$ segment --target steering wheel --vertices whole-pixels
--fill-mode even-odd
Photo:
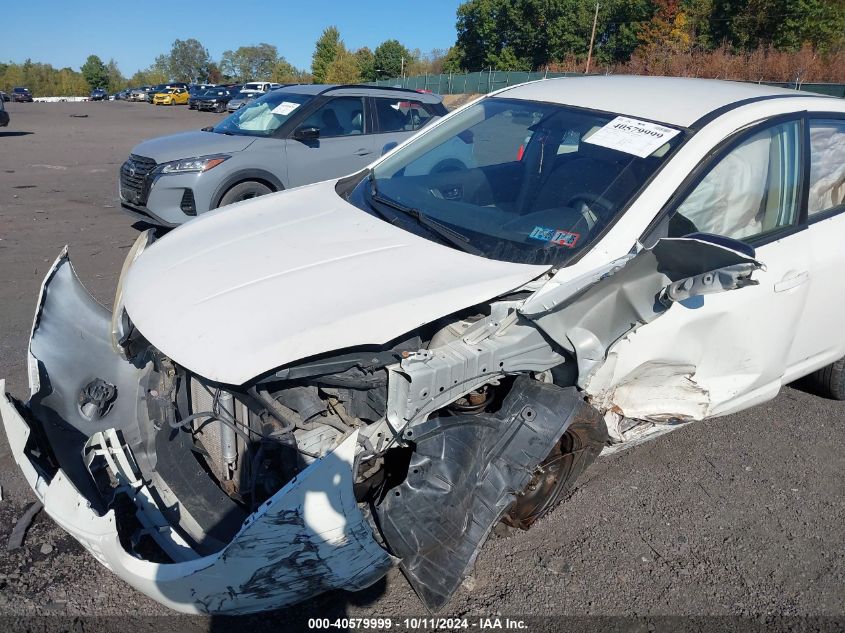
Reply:
[[[574,203],[579,201],[583,203],[579,209],[587,224],[590,230],[600,221],[606,221],[612,216],[616,208],[616,205],[603,196],[598,195],[586,192],[581,192],[570,197],[565,205],[574,209]]]

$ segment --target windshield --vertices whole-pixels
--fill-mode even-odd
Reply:
[[[680,141],[680,131],[648,122],[638,122],[650,139],[628,142],[616,116],[560,105],[502,98],[487,98],[431,130],[375,167],[365,194],[350,200],[365,210],[395,222],[397,210],[403,213],[403,227],[436,240],[430,225],[453,232],[448,241],[454,246],[492,259],[531,264],[564,264],[576,254],[591,247],[604,228],[619,215]]]
[[[279,92],[271,92],[251,102],[223,120],[214,128],[214,132],[228,134],[236,134],[256,136],[270,136],[289,119],[292,114],[302,105],[311,100],[314,96]]]
[[[221,89],[210,89],[212,90],[207,90],[201,93],[201,96],[208,97],[224,96],[228,95],[228,91]]]

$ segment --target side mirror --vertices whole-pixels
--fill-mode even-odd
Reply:
[[[295,130],[293,134],[293,139],[301,141],[311,141],[319,139],[320,135],[320,130],[316,127],[300,127]]]
[[[381,154],[382,156],[386,154],[396,147],[398,146],[398,142],[393,141],[395,142],[390,142],[384,145],[382,149]]]

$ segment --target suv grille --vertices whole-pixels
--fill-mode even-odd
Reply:
[[[120,172],[120,180],[121,194],[126,201],[133,204],[142,205],[146,204],[147,196],[149,192],[149,187],[147,181],[147,177],[151,171],[155,168],[156,162],[152,159],[135,155],[130,155],[129,159],[122,165]]]

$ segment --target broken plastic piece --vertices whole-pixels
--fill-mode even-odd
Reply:
[[[7,546],[7,550],[12,551],[18,549],[22,546],[25,535],[32,522],[43,507],[42,501],[35,501],[29,507],[18,520],[11,532]]]
[[[390,490],[377,510],[384,537],[394,553],[402,559],[400,567],[419,596],[430,610],[437,611],[448,602],[471,567],[490,531],[529,482],[536,468],[549,454],[579,411],[588,408],[575,388],[562,388],[523,377],[517,379],[499,411],[494,414],[462,415],[433,418],[409,425],[404,432],[405,439],[415,443],[416,449],[410,463],[407,479],[400,485]]]

